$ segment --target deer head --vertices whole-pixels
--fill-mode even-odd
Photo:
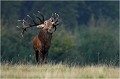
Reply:
[[[17,20],[21,22],[22,22],[22,26],[21,27],[17,26],[17,27],[22,29],[21,36],[22,34],[22,38],[24,33],[24,32],[28,30],[26,29],[32,27],[37,26],[38,28],[45,29],[50,33],[54,33],[53,32],[56,31],[56,27],[59,23],[58,22],[59,15],[55,13],[54,15],[52,14],[51,18],[47,19],[49,20],[44,20],[44,18],[43,13],[42,15],[40,11],[37,12],[41,15],[42,19],[41,18],[34,14],[33,14],[39,21],[40,19],[40,23],[37,23],[32,19],[33,18],[28,15],[27,14],[28,19],[29,17],[32,22],[33,23],[30,23],[24,20],[25,19],[21,20]],[[54,28],[54,31],[53,30]]]
[[[45,22],[37,26],[39,28],[45,29],[49,32],[47,33],[52,33],[56,31],[56,26],[60,23],[58,21],[59,15],[55,13],[54,15],[52,14],[51,18],[48,18],[50,19],[43,21]]]

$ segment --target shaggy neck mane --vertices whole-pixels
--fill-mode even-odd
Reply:
[[[43,48],[48,50],[50,46],[51,43],[52,33],[48,33],[47,30],[42,30],[44,29],[40,30],[39,35],[38,33],[38,37],[41,42]]]

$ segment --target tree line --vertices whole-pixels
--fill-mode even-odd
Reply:
[[[1,4],[1,57],[2,63],[7,62],[17,63],[18,62],[26,63],[27,62],[31,63],[35,63],[35,59],[32,46],[32,41],[34,37],[39,31],[39,29],[33,28],[29,29],[24,35],[23,39],[20,35],[20,29],[16,28],[16,26],[20,24],[16,20],[26,18],[27,13],[28,14],[32,16],[35,19],[32,15],[33,13],[37,13],[38,10],[42,12],[47,20],[50,17],[52,13],[58,13],[60,17],[60,24],[57,28],[57,30],[53,35],[51,47],[49,51],[48,60],[48,61],[59,62],[65,62],[69,64],[74,63],[81,65],[92,64],[103,64],[118,65],[119,61],[119,29],[119,2],[117,1],[2,1]]]

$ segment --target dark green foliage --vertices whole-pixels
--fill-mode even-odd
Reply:
[[[117,54],[118,56],[118,39],[117,41],[116,36],[113,35],[115,34],[110,34],[115,32],[110,30],[109,30],[105,28],[104,29],[99,27],[94,27],[94,29],[93,27],[91,31],[91,28],[89,29],[81,35],[80,36],[81,40],[80,43],[79,50],[81,54],[85,59],[85,63],[86,62],[90,64],[92,61],[92,64],[99,63],[106,63],[106,65],[108,61],[109,63],[112,62],[113,64],[113,61],[115,65],[116,63],[118,58]]]
[[[76,2],[69,1],[71,2],[65,1],[56,1],[58,2],[52,1],[33,1],[35,2],[29,1],[16,1],[18,2],[12,1],[2,1],[1,8],[1,48],[2,46],[1,53],[1,58],[2,62],[8,61],[14,63],[19,63],[17,62],[25,63],[29,62],[30,63],[35,63],[34,51],[33,50],[32,45],[32,41],[34,37],[39,31],[39,30],[35,28],[31,28],[24,34],[24,38],[23,39],[20,35],[20,29],[14,27],[20,24],[17,21],[17,19],[21,19],[26,18],[27,13],[28,14],[32,15],[32,14],[37,12],[38,9],[40,11],[45,15],[46,19],[50,17],[52,12],[53,13],[57,12],[60,16],[60,24],[57,28],[57,30],[53,35],[51,46],[50,50],[49,51],[48,61],[61,62],[61,61],[66,62],[69,64],[78,64],[82,65],[89,64],[101,64],[118,65],[119,61],[119,28],[119,19],[119,2],[117,1],[91,1],[74,1]]]

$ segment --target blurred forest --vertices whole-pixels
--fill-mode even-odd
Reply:
[[[39,33],[39,29],[33,27],[33,28],[28,29],[28,31],[24,34],[24,38],[22,38],[20,34],[21,30],[15,27],[19,25],[19,24],[17,20],[20,19],[26,18],[27,13],[28,14],[32,16],[34,12],[36,14],[38,10],[42,12],[46,18],[46,19],[50,18],[51,14],[56,12],[57,13],[58,13],[60,17],[60,21],[61,21],[59,26],[57,26],[57,30],[53,35],[51,47],[49,51],[48,61],[57,63],[58,62],[64,62],[70,64],[86,65],[97,64],[120,65],[119,64],[119,1],[1,1],[1,62],[3,63],[7,62],[14,63],[22,62],[23,63],[36,63],[34,53],[32,46],[32,41],[35,35]]]

